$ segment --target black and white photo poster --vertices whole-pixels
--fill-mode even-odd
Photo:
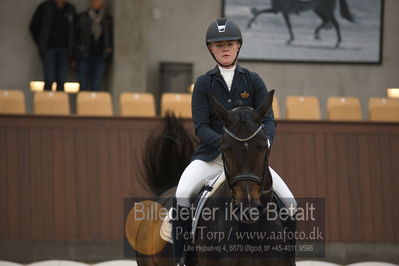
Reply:
[[[224,16],[230,18],[236,22],[242,30],[244,42],[240,57],[244,60],[259,61],[314,62],[355,63],[381,63],[382,35],[383,0],[223,0],[223,6]]]

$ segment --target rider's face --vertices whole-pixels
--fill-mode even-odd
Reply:
[[[235,59],[240,48],[240,43],[237,41],[222,41],[218,42],[212,42],[209,46],[210,52],[214,55],[216,59],[219,64],[224,65],[229,65],[233,63]]]

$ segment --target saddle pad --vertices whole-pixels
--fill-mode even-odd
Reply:
[[[195,239],[195,231],[198,223],[198,219],[201,213],[202,209],[206,202],[208,198],[212,196],[216,190],[220,187],[220,185],[224,183],[225,179],[224,171],[220,173],[212,179],[207,180],[205,184],[205,188],[199,196],[198,203],[193,220],[192,225],[191,233],[193,237],[192,239]],[[169,209],[168,215],[165,218],[160,229],[160,235],[162,239],[172,244],[173,244],[172,231],[172,209]]]

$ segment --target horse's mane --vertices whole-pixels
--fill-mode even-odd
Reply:
[[[252,121],[251,114],[252,114],[254,109],[246,106],[239,106],[241,107],[237,107],[232,110],[235,114],[237,118],[234,128],[236,129],[250,126],[253,122]]]
[[[143,166],[145,181],[156,195],[159,195],[165,191],[177,185],[181,175],[185,168],[190,162],[192,154],[194,150],[194,138],[184,127],[182,121],[176,118],[173,112],[172,113],[168,112],[162,120],[159,130],[154,130],[146,141],[143,153]]]
[[[254,111],[254,108],[250,107],[251,106],[245,106],[240,100],[236,102],[235,103],[235,107],[229,111],[238,115],[238,120],[239,124],[244,125],[248,123],[251,119],[249,115],[250,112]]]

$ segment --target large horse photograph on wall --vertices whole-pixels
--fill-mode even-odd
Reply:
[[[223,0],[223,15],[235,21],[242,29],[245,42],[240,53],[241,60],[256,61],[314,62],[355,63],[368,63],[377,64],[381,63],[382,43],[383,0]]]

